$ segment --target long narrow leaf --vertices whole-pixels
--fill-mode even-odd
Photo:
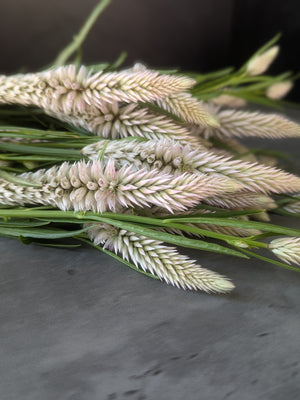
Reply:
[[[193,218],[185,217],[187,218],[182,218],[174,219],[172,218],[163,220],[167,223],[179,222],[182,223],[199,223],[212,224],[222,226],[229,226],[241,228],[247,228],[245,229],[251,228],[280,234],[294,236],[300,236],[300,229],[293,229],[279,226],[268,223],[259,222],[253,221],[248,221],[228,219],[199,217]]]
[[[58,239],[72,237],[84,232],[88,229],[86,228],[74,231],[69,231],[61,229],[48,228],[48,229],[26,228],[14,227],[16,228],[10,227],[0,227],[0,235],[8,237],[26,237],[42,239]]]

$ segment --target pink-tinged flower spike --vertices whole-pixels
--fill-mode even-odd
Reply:
[[[300,137],[300,125],[280,115],[272,114],[266,114],[258,112],[251,112],[231,109],[221,110],[217,108],[213,111],[213,107],[211,105],[207,108],[214,116],[220,126],[216,127],[210,127],[203,129],[194,130],[193,133],[208,138],[212,136],[220,138],[227,137],[254,137],[275,139],[291,137]]]
[[[186,256],[179,254],[175,248],[166,246],[160,241],[148,238],[144,236],[131,232],[114,228],[107,224],[98,224],[91,227],[88,233],[90,238],[96,245],[101,244],[109,250],[121,255],[125,260],[133,262],[136,267],[155,275],[167,283],[179,288],[195,290],[202,290],[208,293],[226,293],[232,290],[234,286],[228,279],[214,272],[204,268],[197,264]]]
[[[229,157],[220,156],[206,150],[203,146],[199,148],[179,143],[174,141],[165,139],[165,140],[143,142],[122,140],[120,141],[102,141],[85,147],[82,151],[86,156],[92,159],[98,159],[98,154],[103,155],[104,163],[113,158],[118,166],[131,164],[137,169],[143,168],[150,169],[156,168],[162,171],[170,173],[175,173],[187,171],[191,173],[197,173],[206,174],[212,177],[216,175],[222,176],[240,184],[243,190],[264,193],[272,192],[276,193],[289,192],[296,192],[300,190],[300,178],[294,175],[285,172],[273,167],[269,167],[262,164],[245,162],[240,160],[233,160]]]
[[[170,211],[181,210],[194,206],[201,200],[214,194],[233,191],[239,187],[228,180],[204,175],[183,173],[177,176],[161,172],[155,169],[150,171],[145,169],[136,170],[131,166],[124,166],[119,169],[115,168],[114,160],[109,160],[106,166],[99,161],[86,163],[82,161],[74,164],[63,163],[60,167],[53,167],[47,171],[43,170],[33,173],[20,174],[19,178],[41,184],[42,188],[33,190],[27,189],[28,201],[24,198],[23,190],[19,195],[20,189],[9,186],[5,180],[0,180],[0,190],[2,186],[10,203],[8,203],[4,195],[1,199],[2,204],[34,203],[53,204],[63,210],[104,212],[109,210],[116,211],[121,207],[148,207],[155,205],[163,207]]]
[[[300,237],[283,237],[285,238],[274,239],[269,245],[269,249],[279,258],[285,262],[289,264],[295,264],[300,266]]]

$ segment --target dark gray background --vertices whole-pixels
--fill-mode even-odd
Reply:
[[[139,59],[153,67],[167,66],[205,71],[243,63],[255,50],[280,31],[283,33],[281,55],[270,70],[275,74],[289,69],[299,71],[299,59],[300,25],[299,21],[300,5],[299,0],[184,0],[114,0],[92,31],[84,48],[84,62],[114,61],[122,50],[128,50],[128,65]],[[0,73],[18,71],[22,66],[34,70],[49,64],[53,60],[60,49],[70,41],[97,2],[96,0],[54,0],[50,1],[32,0],[0,0]],[[300,99],[299,88],[292,93],[292,97]]]

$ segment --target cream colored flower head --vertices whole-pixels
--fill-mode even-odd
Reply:
[[[279,46],[273,46],[266,51],[258,55],[251,59],[247,66],[246,73],[247,71],[247,75],[253,76],[263,74],[269,67],[275,59],[277,56],[279,52]]]
[[[289,264],[295,264],[300,266],[300,237],[285,237],[283,238],[275,239],[270,243],[269,247],[272,252],[279,258],[285,262]]]
[[[272,85],[266,90],[266,94],[268,98],[275,100],[277,100],[281,99],[287,95],[289,93],[293,86],[293,83],[290,81],[286,81],[282,82],[279,82]]]

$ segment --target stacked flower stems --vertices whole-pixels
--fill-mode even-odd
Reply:
[[[85,242],[111,255],[136,270],[181,288],[223,293],[230,291],[235,287],[230,280],[178,252],[176,245],[219,253],[225,256],[256,257],[296,271],[300,261],[300,230],[274,225],[269,222],[271,212],[299,217],[300,191],[300,178],[277,167],[275,157],[257,156],[241,143],[240,139],[253,136],[266,139],[300,138],[300,126],[282,115],[245,110],[246,101],[258,101],[274,106],[292,86],[292,77],[285,74],[278,77],[263,75],[278,53],[278,47],[271,42],[259,50],[239,71],[225,70],[206,75],[156,71],[139,64],[120,71],[107,65],[93,66],[59,65],[41,72],[0,77],[0,235],[22,239],[26,243],[72,247]],[[278,261],[265,255],[268,251],[282,260]],[[272,241],[263,240],[272,236]]]

